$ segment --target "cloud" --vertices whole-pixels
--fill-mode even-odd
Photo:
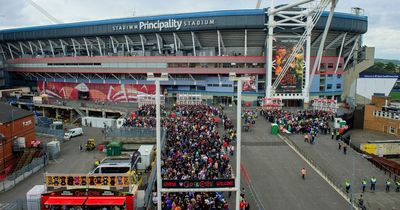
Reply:
[[[33,0],[56,18],[64,22],[76,22],[83,21],[127,17],[132,16],[134,12],[137,16],[205,11],[220,10],[255,8],[257,0],[203,0],[201,1],[189,0],[95,0]],[[337,11],[350,13],[352,7],[359,7],[364,9],[366,14],[369,18],[369,30],[365,36],[365,43],[376,47],[376,56],[384,58],[400,58],[400,52],[395,51],[393,46],[400,46],[397,35],[400,34],[400,28],[398,22],[400,19],[399,6],[398,1],[390,0],[371,1],[359,0],[340,0],[337,6]],[[46,25],[53,23],[25,0],[0,0],[0,29],[19,27],[26,27],[36,25]],[[276,4],[286,4],[294,0],[275,0]],[[264,9],[270,6],[270,1],[263,0],[261,5]]]

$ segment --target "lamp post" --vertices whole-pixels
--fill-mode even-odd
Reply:
[[[241,174],[240,168],[241,160],[241,111],[242,107],[241,103],[242,101],[241,97],[242,87],[242,82],[250,80],[250,78],[248,77],[238,77],[237,78],[236,73],[229,73],[229,79],[232,81],[237,81],[237,147],[236,152],[237,150],[236,161],[236,178],[235,182],[236,192],[236,200],[235,204],[236,206],[236,210],[240,210],[240,192],[241,186],[240,188]]]
[[[161,190],[162,186],[161,169],[161,123],[160,102],[160,81],[168,81],[168,74],[166,73],[162,73],[160,77],[155,77],[153,73],[147,73],[147,81],[155,81],[156,89],[156,142],[156,162],[157,176],[156,174],[157,180],[157,210],[161,210],[162,206],[161,205]]]

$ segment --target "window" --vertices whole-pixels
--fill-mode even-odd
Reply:
[[[339,63],[338,68],[342,68],[343,66],[343,64],[341,63]]]
[[[334,76],[331,74],[327,74],[328,79],[329,78],[332,78]]]
[[[325,90],[325,86],[321,85],[320,88],[320,90],[321,92]]]
[[[325,89],[330,90],[332,89],[332,84],[327,84],[327,88]]]
[[[336,85],[336,89],[341,89],[341,84],[339,83],[337,84]]]
[[[341,74],[337,74],[337,78],[339,79],[343,76]]]
[[[232,85],[230,84],[222,84],[222,87],[232,87]]]
[[[396,128],[395,128],[391,126],[390,125],[388,132],[391,134],[396,134]]]
[[[333,63],[328,63],[328,68],[333,68],[334,64],[333,66]]]

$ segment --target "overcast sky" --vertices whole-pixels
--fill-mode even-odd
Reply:
[[[63,22],[73,22],[89,20],[108,19],[122,17],[128,17],[133,15],[137,16],[161,14],[179,13],[199,11],[224,10],[250,8],[255,8],[257,0],[155,0],[32,0],[46,10],[52,15]],[[399,0],[339,0],[337,11],[342,12],[351,12],[351,7],[359,7],[365,9],[365,13],[369,18],[369,29],[367,33],[364,37],[364,44],[370,46],[376,46],[376,53],[375,57],[380,58],[400,59],[400,11]],[[0,29],[30,26],[35,25],[47,25],[53,23],[25,0],[0,0]],[[275,0],[276,4],[281,4],[294,1],[295,0]],[[263,0],[261,7],[268,7],[270,4],[270,0]]]

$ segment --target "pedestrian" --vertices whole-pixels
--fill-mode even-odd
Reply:
[[[243,200],[245,197],[245,188],[243,187],[240,192],[240,195]]]
[[[245,210],[249,210],[250,209],[250,205],[248,201],[246,201],[245,206]]]
[[[390,187],[391,183],[390,179],[387,179],[386,182],[386,192],[389,192],[390,191]]]
[[[334,138],[334,134],[335,134],[333,130],[331,133],[331,137],[332,141]]]
[[[349,192],[351,186],[349,181],[347,180],[346,179],[345,184],[346,193],[350,193]]]
[[[311,137],[311,144],[314,144],[315,138],[315,134],[312,134]]]
[[[400,192],[400,180],[397,180],[395,184],[396,184],[396,192]]]
[[[304,142],[308,142],[309,137],[308,134],[305,134],[304,138]]]
[[[343,154],[346,155],[347,153],[347,145],[345,142],[343,145]]]
[[[81,152],[83,150],[83,146],[81,145],[79,147]]]
[[[338,141],[338,149],[341,150],[342,145],[341,141]]]
[[[370,190],[373,191],[375,191],[375,188],[377,180],[375,177],[372,177],[370,181],[371,187],[370,185]]]
[[[245,200],[241,200],[243,201],[240,201],[240,206],[239,204],[240,210],[245,210],[246,205],[246,201]]]
[[[367,181],[364,177],[361,184],[362,184],[362,191],[364,194],[366,186],[367,185]]]
[[[303,180],[305,180],[306,173],[306,169],[303,167],[301,170],[301,175]]]

